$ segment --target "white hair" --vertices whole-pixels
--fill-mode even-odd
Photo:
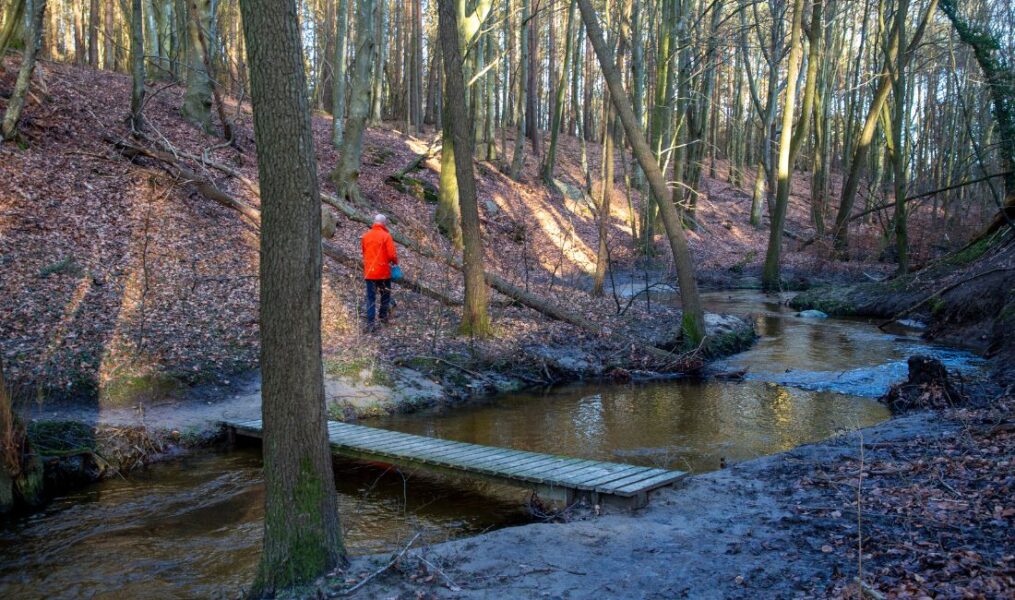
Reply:
[[[373,221],[374,224],[386,225],[387,219],[385,215],[379,213],[374,216]]]

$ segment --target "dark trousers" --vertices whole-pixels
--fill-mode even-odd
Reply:
[[[379,317],[382,322],[387,320],[389,311],[390,299],[391,279],[375,280],[366,279],[366,306],[367,320],[368,324],[373,324],[377,315],[376,302],[376,297],[379,292],[380,298],[380,302]]]

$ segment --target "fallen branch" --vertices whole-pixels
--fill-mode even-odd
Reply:
[[[421,533],[417,532],[413,538],[409,542],[392,560],[381,568],[373,572],[354,586],[340,593],[344,596],[349,596],[353,594],[364,586],[370,581],[379,575],[385,572],[396,564],[405,554],[416,540],[420,537]]]

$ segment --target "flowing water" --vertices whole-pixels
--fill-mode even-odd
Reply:
[[[733,462],[772,453],[886,419],[889,413],[873,399],[905,374],[905,358],[916,352],[935,355],[956,370],[975,370],[979,361],[968,353],[927,345],[912,331],[883,332],[864,320],[799,318],[779,300],[752,292],[706,294],[706,304],[712,312],[752,313],[761,338],[753,348],[713,367],[723,371],[747,371],[745,382],[678,381],[625,385],[590,384],[559,387],[546,392],[506,395],[478,405],[380,419],[365,424],[469,442],[702,472],[718,468],[722,459]],[[263,512],[263,487],[258,448],[250,447],[227,452],[193,455],[154,466],[143,475],[105,481],[54,500],[45,510],[0,526],[0,598],[67,597],[112,598],[234,597],[252,580],[259,552]],[[523,491],[336,461],[340,509],[348,547],[355,553],[388,552],[419,530],[432,542],[524,522]]]

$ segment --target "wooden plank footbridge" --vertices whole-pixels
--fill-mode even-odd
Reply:
[[[479,479],[536,490],[540,496],[569,504],[580,499],[596,504],[604,504],[632,508],[645,506],[650,491],[671,485],[683,476],[683,472],[618,463],[587,460],[452,441],[333,421],[328,421],[328,430],[332,454],[353,459],[390,464],[438,473]],[[223,421],[231,439],[235,436],[262,438],[262,420]]]

